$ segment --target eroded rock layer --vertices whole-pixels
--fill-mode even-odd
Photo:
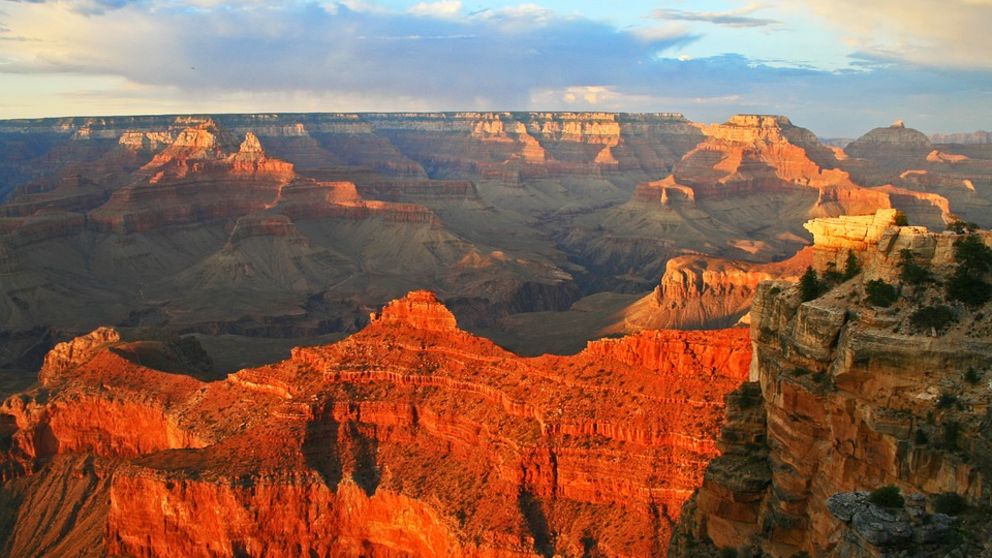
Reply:
[[[106,329],[58,347],[46,360],[40,388],[10,398],[1,406],[4,484],[0,496],[10,494],[8,552],[30,548],[21,535],[33,529],[46,550],[27,555],[44,557],[67,547],[82,555],[159,557],[222,556],[642,556],[663,554],[684,501],[700,483],[704,465],[719,452],[715,445],[725,396],[745,379],[751,356],[746,330],[646,332],[635,336],[593,342],[578,355],[522,358],[457,328],[454,316],[430,292],[415,292],[384,307],[361,332],[335,344],[294,350],[290,359],[269,366],[242,370],[214,383],[148,368],[137,363],[149,353]],[[61,481],[67,499],[78,503],[80,525],[50,511]]]
[[[773,556],[873,557],[886,556],[986,556],[992,549],[987,510],[992,501],[992,442],[988,427],[992,387],[987,383],[992,371],[992,332],[988,324],[989,302],[965,303],[949,297],[943,284],[965,260],[957,252],[966,234],[932,233],[921,227],[895,225],[894,211],[864,217],[814,220],[807,225],[815,237],[813,264],[823,273],[842,255],[851,254],[863,263],[863,272],[805,303],[796,284],[769,281],[760,285],[751,312],[751,337],[755,347],[749,384],[728,401],[728,420],[719,445],[724,454],[709,466],[703,486],[686,509],[670,556],[716,556],[721,551],[761,552]],[[899,503],[868,498],[868,494],[890,484],[903,492]],[[879,299],[878,289],[900,287],[902,296],[895,300]],[[971,240],[992,247],[992,235],[979,231]],[[907,263],[917,266],[916,276],[905,273]],[[940,499],[960,503],[952,512]]]

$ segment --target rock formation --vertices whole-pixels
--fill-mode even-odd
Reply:
[[[936,144],[914,156],[886,155],[886,141],[863,142],[857,157],[821,144],[813,134],[780,116],[738,115],[722,124],[701,125],[674,114],[466,112],[387,114],[243,114],[207,116],[99,117],[0,121],[0,194],[9,196],[0,206],[0,340],[0,373],[28,383],[47,348],[105,324],[219,336],[233,334],[265,337],[284,352],[317,336],[346,334],[367,322],[369,310],[412,289],[431,288],[447,301],[465,327],[508,340],[541,338],[540,320],[509,319],[526,313],[565,312],[580,298],[615,296],[608,308],[596,302],[582,307],[604,313],[582,323],[623,321],[612,314],[658,286],[671,258],[696,257],[732,260],[731,267],[786,261],[809,242],[806,220],[894,207],[906,213],[911,223],[936,229],[959,219],[989,226],[992,213],[992,151],[985,146]],[[734,302],[710,315],[693,302],[667,309],[655,324],[723,325],[744,310],[748,294],[735,287]],[[574,347],[601,334],[599,328],[575,326],[561,346]],[[906,127],[871,135],[916,138]]]
[[[665,273],[654,291],[624,310],[624,330],[629,331],[660,328],[703,329],[730,327],[746,316],[759,283],[769,280],[797,280],[812,261],[812,250],[805,248],[787,261],[765,264],[720,259],[704,256],[680,256],[667,261]]]
[[[699,126],[704,139],[675,163],[669,176],[637,184],[629,203],[609,209],[604,217],[584,219],[564,239],[565,246],[574,246],[583,264],[612,270],[618,267],[652,284],[665,270],[665,261],[686,252],[731,259],[765,262],[785,259],[803,247],[802,225],[808,218],[867,213],[893,206],[891,196],[886,192],[863,187],[853,182],[833,150],[826,147],[808,130],[793,125],[786,117],[767,115],[736,115],[724,124]]]
[[[915,556],[979,556],[992,550],[987,511],[992,492],[987,409],[992,397],[987,381],[992,359],[992,333],[985,322],[990,305],[970,306],[947,299],[941,282],[957,267],[954,245],[963,235],[932,233],[921,227],[895,226],[888,211],[873,216],[814,220],[807,226],[814,235],[814,265],[824,271],[848,250],[862,262],[863,273],[804,303],[796,285],[782,282],[761,283],[751,311],[751,336],[754,346],[750,383],[728,399],[728,420],[719,445],[724,454],[709,466],[703,485],[688,507],[673,539],[670,556],[717,556],[719,549],[761,551],[770,556],[877,557],[912,550]],[[878,490],[889,484],[904,495],[885,512],[853,492]],[[971,534],[963,538],[949,535],[951,520],[937,513],[926,520],[925,514],[943,510],[940,498],[958,500],[961,516],[952,523]],[[874,280],[901,286],[902,299],[883,302],[873,296]],[[910,283],[900,271],[906,255],[935,279]],[[942,323],[922,320],[927,313],[950,313]],[[992,246],[992,235],[981,233],[976,237]]]
[[[27,552],[29,531],[50,550],[41,556],[72,548],[78,555],[143,556],[543,556],[560,555],[642,556],[662,553],[683,502],[700,482],[704,466],[717,452],[714,443],[722,414],[722,398],[745,378],[751,356],[745,329],[704,332],[659,331],[594,342],[577,356],[522,358],[459,329],[452,314],[430,292],[414,292],[385,306],[361,332],[332,345],[296,349],[286,362],[240,371],[212,383],[139,365],[135,352],[110,329],[59,346],[46,361],[42,387],[10,398],[0,408],[5,494],[17,494],[4,517],[4,552]],[[60,515],[53,500],[78,503],[75,520]]]

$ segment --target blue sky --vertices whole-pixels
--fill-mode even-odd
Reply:
[[[347,0],[264,2],[256,0],[6,0],[0,4],[0,117],[208,112],[451,110],[564,110],[677,111],[699,121],[718,122],[737,112],[780,113],[826,137],[851,137],[899,118],[927,132],[992,129],[992,0],[866,0],[669,1]]]

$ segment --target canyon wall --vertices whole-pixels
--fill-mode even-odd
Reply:
[[[754,348],[750,382],[728,400],[728,419],[719,445],[724,454],[709,465],[703,485],[686,510],[671,549],[670,556],[716,556],[721,548],[784,557],[799,555],[830,557],[894,556],[913,549],[914,556],[977,555],[990,551],[986,509],[992,502],[988,412],[992,389],[988,382],[992,359],[992,335],[987,320],[988,304],[976,307],[945,300],[943,286],[936,283],[906,284],[896,263],[907,248],[917,264],[946,279],[956,266],[954,246],[964,235],[931,233],[920,227],[895,226],[891,212],[879,212],[876,216],[814,220],[808,226],[815,239],[813,260],[822,272],[848,250],[864,263],[863,273],[804,303],[795,284],[768,281],[760,285],[751,312],[751,336]],[[883,309],[866,294],[866,285],[875,279],[902,286],[902,298]],[[907,503],[890,510],[868,502],[867,493],[889,484],[900,488]],[[953,493],[974,511],[953,519],[935,504],[938,495]],[[921,325],[916,316],[920,309],[945,308],[951,321],[937,325]],[[981,233],[977,237],[992,246],[992,235]]]
[[[19,494],[2,520],[10,533],[35,532],[47,549],[71,548],[83,555],[162,557],[197,556],[642,556],[663,554],[683,504],[702,480],[704,465],[718,453],[715,443],[723,413],[722,399],[746,378],[751,356],[746,330],[659,331],[593,342],[578,355],[523,358],[459,329],[452,313],[430,292],[413,292],[376,312],[364,330],[336,344],[296,349],[287,361],[240,371],[214,383],[141,366],[149,353],[108,328],[60,345],[46,358],[41,387],[9,398],[0,408],[4,479],[0,499]],[[79,501],[81,526],[51,511],[60,492],[37,492],[68,477],[87,481],[66,483],[67,497]],[[21,534],[5,541],[8,552],[29,548]],[[28,555],[54,556],[51,550]]]

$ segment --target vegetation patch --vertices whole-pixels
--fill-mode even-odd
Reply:
[[[980,306],[992,299],[992,286],[984,277],[992,268],[992,248],[988,247],[977,234],[970,234],[954,242],[954,255],[958,266],[946,285],[946,292],[949,299],[959,301],[971,306]]]
[[[912,313],[910,317],[910,322],[915,329],[922,330],[926,330],[933,329],[939,331],[956,319],[953,311],[950,307],[941,305],[920,308]]]
[[[892,485],[888,485],[874,490],[869,496],[869,501],[878,506],[887,508],[896,509],[904,507],[905,501],[898,487]]]
[[[826,285],[822,282],[813,268],[809,265],[800,280],[800,286],[801,300],[805,302],[813,300],[817,298],[826,291]]]
[[[919,286],[934,282],[934,277],[931,271],[927,268],[915,262],[915,256],[911,249],[906,248],[900,251],[900,280],[904,283],[913,286]]]
[[[952,516],[956,516],[962,513],[966,510],[967,506],[966,500],[959,494],[952,492],[947,492],[937,495],[934,499],[933,505],[935,513],[941,513]]]
[[[876,279],[868,282],[866,285],[866,291],[868,302],[874,306],[888,308],[898,300],[898,293],[895,287],[880,279]]]
[[[983,374],[976,370],[975,368],[971,367],[965,372],[964,377],[966,382],[972,385],[976,385],[981,379]]]

